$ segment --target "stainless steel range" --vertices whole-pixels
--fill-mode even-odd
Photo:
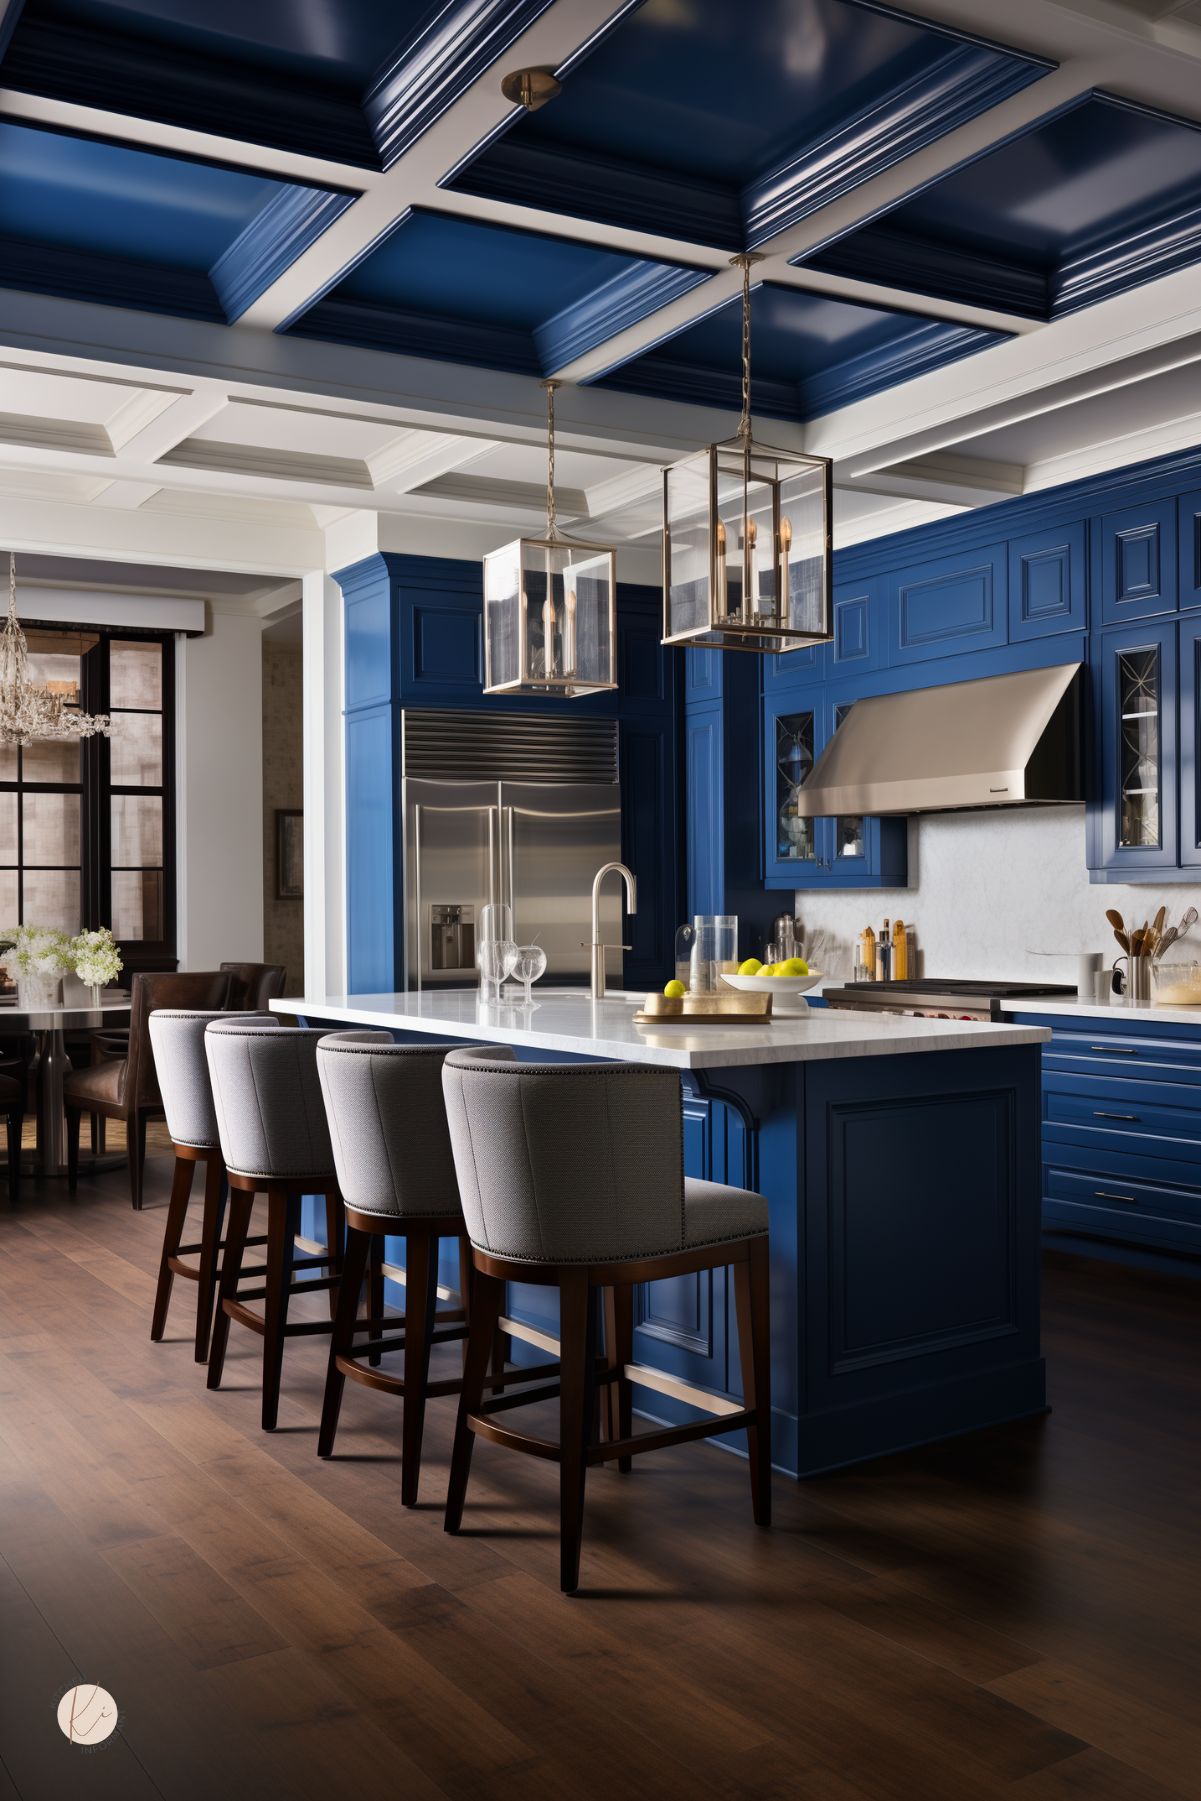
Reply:
[[[918,1017],[995,1020],[1016,1003],[1075,995],[1077,990],[1069,985],[1032,982],[922,978],[896,981],[865,981],[823,991],[823,998],[831,1008],[895,1013]]]

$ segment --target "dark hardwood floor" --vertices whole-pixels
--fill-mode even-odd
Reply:
[[[420,1509],[399,1508],[400,1402],[348,1384],[336,1460],[315,1457],[325,1343],[289,1344],[278,1433],[258,1430],[260,1340],[233,1327],[224,1391],[208,1395],[191,1352],[193,1285],[181,1283],[163,1345],[147,1337],[169,1166],[154,1156],[144,1214],[130,1211],[124,1171],[83,1184],[73,1203],[60,1184],[29,1185],[19,1211],[0,1210],[0,1801],[62,1801],[366,1796],[539,1801],[569,1797],[800,1797],[813,1801],[1155,1801],[1201,1796],[1200,1284],[1054,1258],[1046,1273],[1046,1341],[1055,1411],[1049,1419],[976,1436],[799,1486],[777,1477],[775,1529],[754,1529],[744,1464],[712,1447],[691,1446],[590,1475],[580,1597],[559,1596],[554,1467],[478,1442],[463,1537],[452,1541],[440,1529],[454,1402],[430,1403]],[[62,1690],[82,1679],[103,1684],[120,1705],[120,1732],[92,1752],[69,1745],[54,1722]]]

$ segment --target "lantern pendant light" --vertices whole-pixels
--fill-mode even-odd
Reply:
[[[484,557],[485,693],[575,696],[615,688],[616,553],[613,548],[573,540],[558,530],[554,493],[555,459],[554,395],[559,383],[547,380],[548,467],[546,497],[546,531],[544,539],[522,538]]]
[[[666,468],[664,476],[664,642],[763,653],[785,652],[828,640],[832,637],[831,460],[757,444],[752,439],[750,397],[750,267],[762,258],[745,253],[730,260],[742,270],[742,410],[734,439],[713,445]]]

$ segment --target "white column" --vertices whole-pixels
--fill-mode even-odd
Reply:
[[[343,627],[341,590],[321,569],[304,575],[302,611],[305,871],[305,992],[313,996],[340,994],[345,991],[345,815],[343,745]]]

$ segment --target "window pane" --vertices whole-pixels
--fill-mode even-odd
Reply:
[[[110,706],[114,708],[137,708],[156,709],[162,706],[162,647],[156,643],[126,642],[113,641],[110,648]]]
[[[23,781],[43,783],[78,783],[80,779],[80,746],[78,740],[48,740],[38,742],[24,749],[22,771]]]
[[[158,797],[117,795],[112,797],[112,865],[117,866],[156,866],[162,864],[162,800]]]
[[[26,870],[24,877],[24,904],[22,916],[23,923],[61,930],[73,934],[79,931],[81,916],[79,870]]]
[[[119,941],[142,940],[157,941],[163,939],[163,873],[160,869],[139,871],[114,871],[112,877],[113,934]]]
[[[113,713],[110,743],[110,779],[114,786],[159,786],[162,780],[162,718],[160,714]]]
[[[15,781],[17,777],[17,746],[8,744],[0,744],[0,780],[8,780]]]
[[[80,861],[80,824],[81,800],[79,795],[28,792],[23,796],[24,866],[78,865]]]
[[[16,870],[0,870],[0,929],[7,929],[19,923],[18,876]]]
[[[64,701],[71,704],[78,704],[80,697],[81,675],[81,658],[77,655],[39,651],[30,651],[28,658],[29,679],[36,685],[49,687],[61,695]]]
[[[17,796],[15,792],[0,792],[0,864],[14,865],[18,862],[17,849]]]

